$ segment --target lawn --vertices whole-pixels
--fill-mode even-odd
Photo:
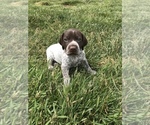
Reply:
[[[121,0],[75,0],[77,1],[69,0],[29,0],[29,44],[29,74],[28,78],[29,82],[29,124],[32,125],[121,125],[122,115],[121,103],[122,97],[121,93],[122,91],[121,67],[122,59],[122,29]],[[97,74],[93,76],[87,73],[82,67],[75,69],[71,77],[71,83],[68,88],[63,85],[63,80],[60,66],[56,66],[53,71],[49,71],[47,67],[46,56],[46,48],[53,43],[57,43],[61,34],[68,28],[77,28],[85,35],[88,41],[88,45],[85,47],[85,51],[87,59],[92,68],[96,70]]]

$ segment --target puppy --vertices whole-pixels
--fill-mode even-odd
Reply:
[[[61,68],[64,81],[64,84],[67,85],[70,83],[69,69],[72,67],[75,67],[79,65],[80,63],[89,73],[94,74],[96,74],[96,71],[92,70],[89,65],[85,56],[84,48],[87,44],[87,40],[86,38],[79,30],[75,29],[68,29],[62,34],[60,38],[59,43],[55,44],[52,45],[47,48],[46,52],[48,65],[48,69],[52,69],[54,65],[55,61],[56,62],[60,64],[61,64]]]

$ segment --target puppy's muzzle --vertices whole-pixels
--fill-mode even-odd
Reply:
[[[68,54],[73,55],[71,54],[76,54],[74,55],[78,54],[78,47],[75,45],[72,45],[68,46]]]
[[[69,47],[69,51],[72,52],[76,52],[77,50],[77,46],[75,45],[70,45]]]

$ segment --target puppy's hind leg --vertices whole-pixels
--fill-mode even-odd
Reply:
[[[96,74],[96,71],[91,69],[91,68],[88,63],[86,59],[82,61],[82,64],[85,69],[90,73],[94,75]]]
[[[51,70],[54,68],[54,63],[55,65],[56,61],[52,59],[48,59],[50,60],[47,60],[48,65],[48,69]]]
[[[47,48],[46,52],[47,60],[48,68],[49,70],[53,69],[55,61],[54,58],[53,52],[52,52],[50,47],[48,48]]]

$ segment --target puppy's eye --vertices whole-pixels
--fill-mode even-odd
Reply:
[[[80,38],[79,37],[77,41],[80,42],[83,40]]]
[[[63,38],[64,42],[68,42],[68,41],[65,37],[64,40]]]

